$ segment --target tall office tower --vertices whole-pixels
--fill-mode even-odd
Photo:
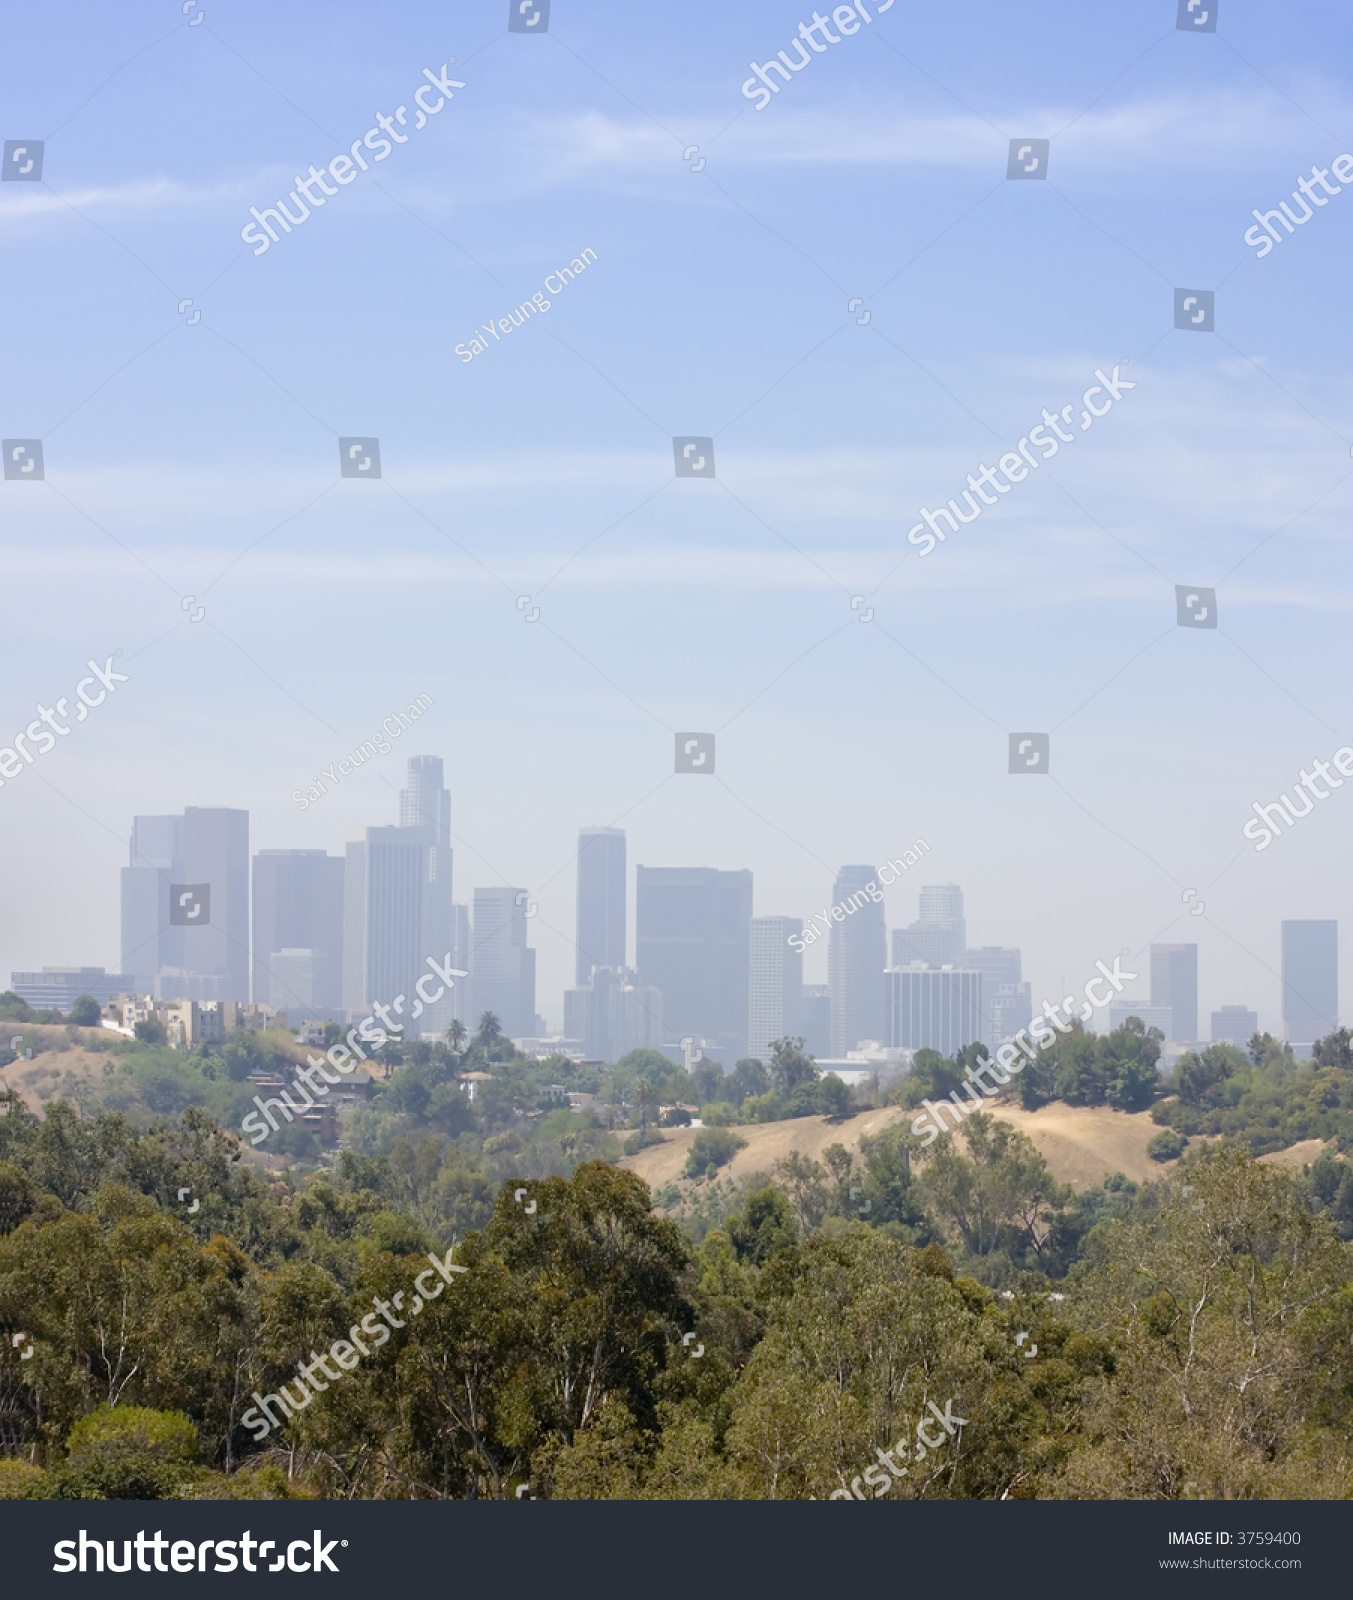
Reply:
[[[580,829],[577,862],[575,983],[581,987],[588,983],[593,967],[624,968],[626,956],[626,838],[623,829],[603,827]]]
[[[1244,1005],[1223,1005],[1220,1011],[1211,1013],[1211,1043],[1228,1042],[1245,1048],[1259,1030],[1258,1014]]]
[[[423,894],[430,830],[420,827],[371,826],[347,840],[344,881],[343,1004],[352,1013],[366,1012],[374,1003],[389,1005],[399,995],[410,996],[427,952],[422,949]]]
[[[894,930],[892,938],[892,966],[904,967],[920,962],[930,967],[963,966],[966,948],[966,922],[964,917],[962,889],[956,884],[926,886],[921,889],[918,920],[902,929]]]
[[[449,950],[455,954],[455,914],[453,910],[453,853],[450,840],[451,796],[444,783],[443,758],[424,754],[408,758],[406,788],[400,794],[400,827],[423,827],[430,831],[424,892],[422,937],[424,955],[443,962]],[[467,981],[463,979],[440,1000],[427,1006],[417,1025],[422,1032],[440,1034],[458,1014],[465,998],[459,987]],[[467,962],[453,959],[448,965],[468,971]]]
[[[797,918],[775,916],[752,919],[750,926],[748,1055],[768,1064],[771,1041],[786,1037],[797,1037],[803,1033],[802,1015],[803,921]],[[800,948],[796,950],[789,942],[791,936],[797,938]]]
[[[907,1049],[930,1048],[952,1058],[959,1049],[982,1040],[982,974],[964,969],[939,970],[914,968],[892,969],[887,975],[889,985],[890,1021],[888,1044]]]
[[[959,885],[951,883],[944,885],[923,886],[919,895],[918,920],[923,923],[934,924],[955,932],[959,937],[959,950],[966,948],[966,927],[962,891]]]
[[[805,985],[802,990],[800,1031],[805,1040],[804,1051],[815,1058],[829,1058],[831,1054],[831,1006],[829,985]]]
[[[1311,1043],[1338,1030],[1337,920],[1284,920],[1282,924],[1282,954],[1283,1014],[1285,1037],[1291,1043]]]
[[[1173,1042],[1194,1042],[1198,1040],[1197,988],[1197,944],[1152,944],[1151,949],[1151,1006],[1156,1007],[1169,1007],[1173,1015],[1173,1021],[1166,1038]]]
[[[250,990],[248,812],[239,809],[186,807],[182,816],[136,817],[133,823],[130,864],[122,874],[122,919],[124,971],[136,975],[139,984],[164,999],[245,1000]]]
[[[496,1014],[504,1035],[510,1038],[533,1037],[536,1032],[535,997],[535,949],[527,947],[527,891],[512,887],[475,888],[471,969],[473,978],[476,1014],[469,1025],[477,1025],[479,1015],[487,1011]]]
[[[887,964],[885,913],[881,893],[877,900],[863,892],[868,884],[876,881],[876,869],[866,865],[850,865],[840,868],[833,888],[832,905],[847,911],[843,921],[833,921],[828,952],[829,985],[831,1000],[831,1057],[842,1058],[864,1040],[884,1041],[887,1014],[885,968]]]
[[[450,847],[451,796],[444,783],[444,764],[442,758],[429,755],[409,757],[407,767],[407,786],[400,794],[400,827],[424,826],[432,829],[435,843]]]
[[[891,937],[891,966],[904,967],[919,964],[930,968],[956,967],[962,964],[963,958],[955,933],[936,924],[917,921],[903,928],[893,929]]]
[[[299,1016],[302,1011],[341,1009],[344,859],[319,850],[270,849],[256,852],[253,862],[253,1000]],[[287,959],[281,964],[273,959],[285,953]]]
[[[169,891],[171,882],[182,882],[182,816],[134,816],[130,841],[130,864],[121,870],[121,964],[123,972],[132,975],[135,990],[150,992],[162,968],[177,968],[181,963],[180,927],[171,924],[169,914]]]
[[[209,918],[205,927],[191,921],[183,928],[182,969],[190,992],[166,998],[246,1001],[249,992],[250,964],[248,811],[243,809],[186,807],[183,817],[183,883],[208,886],[210,894]],[[191,916],[198,902],[185,906],[180,893],[177,914]]]
[[[669,1042],[688,1035],[710,1042],[726,1069],[746,1053],[752,880],[751,871],[722,871],[710,868],[649,868],[639,864],[636,870],[636,948],[639,983],[657,988],[663,994],[665,1023]]]

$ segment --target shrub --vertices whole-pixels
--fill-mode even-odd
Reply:
[[[47,1498],[47,1475],[38,1467],[27,1462],[13,1459],[0,1459],[0,1501]]]
[[[152,1499],[179,1498],[192,1481],[199,1445],[197,1430],[186,1414],[138,1407],[103,1407],[73,1424],[67,1439],[68,1458],[65,1466],[52,1473],[52,1498]]]
[[[725,1127],[738,1123],[742,1118],[738,1107],[729,1102],[715,1101],[702,1106],[699,1114],[701,1122],[707,1127]]]
[[[683,1176],[690,1178],[702,1178],[710,1175],[733,1158],[737,1151],[746,1146],[746,1141],[728,1129],[715,1127],[700,1130],[696,1135],[688,1154]]]
[[[1168,1129],[1152,1138],[1147,1148],[1148,1155],[1155,1161],[1164,1162],[1177,1159],[1183,1152],[1187,1141],[1172,1129]]]

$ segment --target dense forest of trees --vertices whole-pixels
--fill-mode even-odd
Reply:
[[[712,1168],[694,1185],[704,1208],[664,1217],[640,1178],[613,1165],[627,1126],[557,1108],[545,1091],[564,1068],[528,1062],[482,1031],[461,1050],[408,1046],[331,1169],[263,1170],[201,1105],[151,1107],[118,1084],[179,1083],[174,1073],[240,1090],[258,1041],[231,1041],[220,1056],[166,1062],[150,1042],[110,1057],[109,1097],[126,1096],[124,1110],[51,1097],[40,1120],[9,1093],[0,1102],[0,1497],[769,1498],[1344,1498],[1353,1486],[1353,1185],[1335,1150],[1298,1175],[1257,1162],[1266,1141],[1347,1137],[1353,1064],[1346,1033],[1300,1064],[1270,1039],[1186,1057],[1151,1091],[1165,1132],[1224,1135],[1140,1187],[1118,1176],[1079,1194],[1058,1183],[1026,1137],[980,1112],[921,1155],[903,1121],[851,1152],[839,1144],[735,1184]],[[1097,1105],[1133,1097],[1154,1041],[1139,1026],[1103,1040],[1068,1035],[1029,1092]],[[726,1084],[675,1084],[663,1059],[618,1064],[594,1092],[625,1112],[641,1138],[672,1088],[730,1092]],[[791,1061],[773,1077],[742,1071],[742,1101],[821,1087]],[[942,1089],[959,1064],[924,1056],[900,1098]],[[473,1107],[448,1078],[470,1058],[489,1067]]]

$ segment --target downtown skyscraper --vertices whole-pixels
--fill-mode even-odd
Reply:
[[[122,870],[122,971],[136,978],[137,986],[165,999],[248,1000],[250,988],[248,812],[242,809],[189,807],[180,815],[134,817],[128,866]]]
[[[583,828],[579,834],[577,861],[575,983],[580,989],[588,984],[594,966],[618,970],[625,968],[626,948],[626,838],[623,830],[611,827]]]
[[[636,961],[640,984],[657,988],[663,995],[665,1027],[669,1044],[686,1036],[709,1042],[727,1070],[746,1052],[752,886],[751,871],[722,871],[711,868],[652,868],[639,865],[636,870]]]
[[[451,966],[459,965],[452,895],[452,852],[450,844],[450,796],[444,785],[441,757],[410,757],[407,784],[400,801],[401,826],[370,827],[347,842],[344,881],[343,1006],[358,1013],[377,1003],[389,1004],[400,994],[411,997],[429,958],[441,961],[451,952]],[[440,1033],[464,1006],[464,991],[451,988],[440,1001],[423,1009],[419,1018],[405,1023],[406,1037]]]
[[[828,951],[829,985],[831,1000],[831,1047],[833,1057],[842,1058],[865,1040],[887,1042],[886,935],[885,912],[881,894],[877,900],[863,891],[876,880],[876,868],[866,865],[847,865],[839,870],[832,892],[833,907],[854,900],[855,911],[832,926]]]

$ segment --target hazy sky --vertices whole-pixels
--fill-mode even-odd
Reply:
[[[1346,304],[1353,196],[1346,188],[1261,260],[1243,233],[1307,174],[1353,148],[1348,8],[1220,0],[1216,33],[1177,31],[1175,0],[892,7],[812,59],[761,112],[739,86],[813,15],[774,0],[662,7],[556,0],[544,36],[506,32],[507,4],[287,4],[76,1],[12,11],[0,66],[5,140],[46,140],[42,181],[0,184],[0,260],[7,314],[2,436],[43,441],[46,481],[0,483],[6,602],[0,728],[5,742],[115,650],[129,682],[0,789],[0,977],[16,966],[118,963],[118,881],[132,815],[222,804],[250,810],[252,847],[341,847],[350,830],[395,820],[407,754],[442,754],[452,790],[457,899],[493,882],[528,886],[537,902],[538,1006],[555,1026],[573,969],[573,854],[579,825],[621,825],[634,863],[752,869],[757,913],[805,916],[826,902],[840,863],[880,861],[923,836],[932,854],[888,896],[889,926],[914,919],[921,881],[963,884],[971,943],[1019,944],[1038,1000],[1078,990],[1097,960],[1165,938],[1200,944],[1200,1011],[1247,1001],[1277,1030],[1280,919],[1348,916],[1353,783],[1260,853],[1240,833],[1248,817],[1346,742],[1352,413]],[[1069,402],[1075,440],[925,558],[906,540],[921,504],[934,507]],[[406,140],[260,257],[240,237],[251,217],[406,104]],[[289,796],[419,693],[435,702],[417,730],[302,814]],[[549,307],[467,364],[454,350],[587,248],[598,258]],[[673,774],[674,731],[718,731],[715,776]],[[1082,391],[1123,360],[1134,388],[1084,433]],[[1007,773],[1009,732],[1051,732],[1049,777]],[[717,479],[675,479],[672,436],[713,436]],[[382,480],[340,480],[338,438],[379,437]],[[1006,181],[1010,139],[1051,138],[1047,180]],[[1217,589],[1217,630],[1177,627],[1175,584]],[[1175,330],[1174,289],[1215,290],[1215,333]],[[454,57],[455,98],[415,132],[413,92]],[[1353,938],[1344,938],[1343,994],[1353,994]]]

